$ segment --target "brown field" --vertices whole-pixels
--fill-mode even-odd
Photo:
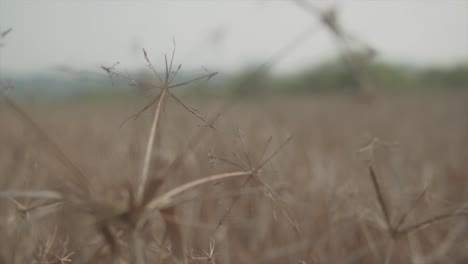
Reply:
[[[133,205],[132,200],[142,166],[152,110],[119,128],[120,123],[141,108],[141,102],[133,100],[128,103],[94,103],[24,106],[25,110],[61,148],[69,159],[82,170],[86,178],[86,196],[80,195],[69,168],[62,165],[61,159],[31,126],[5,105],[0,106],[0,190],[56,190],[64,196],[58,200],[8,196],[0,201],[0,263],[138,263],[143,258],[149,263],[176,263],[179,258],[192,263],[468,263],[468,227],[464,210],[468,195],[468,94],[453,94],[384,96],[372,103],[336,96],[294,99],[272,99],[239,103],[216,122],[216,130],[201,125],[201,121],[169,100],[163,112],[150,172],[150,185],[164,179],[158,195],[190,181],[221,173],[247,170],[276,151],[291,135],[293,139],[253,178],[241,177],[207,184],[180,195],[175,207],[152,213],[144,226],[137,227],[122,214]],[[191,104],[207,117],[215,116],[218,103],[192,99]],[[368,169],[369,163],[374,169],[384,201],[380,203]],[[382,203],[386,208],[394,230],[390,232],[382,209]],[[209,259],[211,242],[214,247],[214,260]],[[427,225],[418,224],[430,219]]]

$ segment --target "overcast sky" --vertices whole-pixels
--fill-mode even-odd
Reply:
[[[291,1],[243,0],[180,0],[176,1],[108,0],[81,1],[51,0],[32,1],[10,0],[0,0],[0,29],[13,28],[0,52],[0,64],[2,72],[35,72],[53,69],[58,66],[65,65],[79,69],[98,70],[99,65],[109,65],[116,61],[129,68],[145,65],[140,48],[145,47],[156,64],[160,65],[163,53],[171,51],[173,36],[177,44],[176,60],[187,68],[203,65],[215,69],[232,69],[265,60],[305,30],[316,25],[309,38],[277,66],[277,70],[289,70],[317,63],[336,54],[336,45],[326,30],[318,24],[317,20]],[[336,2],[340,11],[340,19],[347,30],[375,47],[379,52],[380,58],[395,62],[423,65],[430,64],[448,65],[468,61],[468,0],[458,0],[412,1],[408,0],[340,0],[334,1],[309,1],[322,8]]]

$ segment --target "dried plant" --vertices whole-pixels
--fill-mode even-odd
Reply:
[[[160,90],[160,93],[147,105],[140,111],[132,117],[136,117],[148,109],[154,104],[156,104],[145,152],[141,175],[135,198],[131,191],[130,200],[132,201],[127,212],[118,215],[119,220],[131,221],[127,224],[135,230],[132,233],[133,240],[132,244],[134,260],[135,263],[143,263],[143,253],[138,250],[139,246],[135,245],[139,241],[138,234],[138,230],[145,226],[153,211],[157,210],[163,215],[163,219],[169,218],[174,219],[176,201],[178,196],[199,186],[232,178],[251,176],[258,177],[260,170],[272,159],[278,154],[281,148],[291,140],[290,138],[268,157],[263,160],[263,153],[259,163],[255,165],[249,163],[249,167],[237,166],[243,170],[236,172],[222,173],[192,181],[174,188],[166,193],[156,196],[156,192],[161,183],[159,179],[153,183],[157,186],[148,188],[148,181],[152,154],[153,156],[156,135],[161,117],[161,110],[168,96],[173,99],[185,109],[201,120],[208,126],[214,129],[213,123],[208,121],[195,111],[193,107],[188,106],[184,103],[171,92],[171,89],[189,84],[193,82],[205,79],[208,80],[213,77],[216,73],[211,73],[185,81],[178,83],[173,83],[177,74],[181,68],[180,64],[175,71],[173,67],[175,52],[175,41],[174,48],[170,60],[164,55],[165,67],[165,73],[162,77],[149,58],[147,53],[143,48],[143,54],[148,66],[159,82],[151,87]],[[166,234],[170,239],[172,246],[172,252],[178,261],[185,261],[184,247],[180,229],[176,222],[165,220],[166,226]],[[111,76],[120,76],[132,81],[138,85],[139,82],[125,75],[119,73],[114,70],[114,66],[110,67],[101,67]],[[218,226],[222,223],[222,218]],[[105,233],[104,237],[109,237]],[[265,185],[264,181],[260,181]]]
[[[321,10],[306,0],[292,0],[295,4],[315,17],[317,17],[324,27],[328,29],[334,37],[339,48],[344,61],[356,81],[364,96],[374,96],[376,91],[376,84],[372,79],[368,72],[367,66],[371,60],[377,55],[377,50],[347,31],[339,21],[339,11],[336,7],[332,7],[326,10]]]
[[[450,108],[446,113],[435,112],[430,101],[422,111],[422,103],[410,100],[402,105],[419,113],[407,118],[399,107],[375,104],[363,109],[347,102],[313,100],[320,112],[285,99],[268,102],[255,101],[253,106],[243,102],[238,112],[227,118],[228,110],[233,109],[247,93],[224,104],[209,118],[175,94],[176,88],[213,78],[217,73],[206,70],[205,74],[183,81],[178,78],[183,66],[175,64],[176,44],[169,56],[164,54],[162,70],[158,69],[143,48],[143,58],[152,75],[151,80],[140,80],[118,70],[120,62],[101,67],[114,86],[116,79],[124,79],[133,87],[147,91],[152,96],[141,109],[120,123],[141,130],[137,123],[128,122],[142,117],[142,113],[150,112],[149,128],[143,140],[137,132],[133,138],[125,135],[122,129],[118,139],[103,143],[113,130],[101,124],[110,116],[102,113],[86,112],[99,117],[97,122],[85,118],[81,121],[101,130],[94,132],[73,131],[86,141],[99,136],[99,143],[84,151],[76,142],[66,139],[59,144],[51,135],[58,133],[52,128],[47,130],[36,118],[39,113],[28,111],[9,95],[15,84],[2,81],[0,99],[8,111],[0,112],[2,132],[17,120],[23,121],[20,130],[11,129],[16,135],[0,136],[2,147],[0,161],[5,177],[15,177],[0,189],[1,233],[0,263],[147,263],[330,263],[429,263],[466,262],[466,202],[454,208],[444,207],[439,214],[430,212],[435,209],[425,199],[437,185],[419,187],[403,205],[393,202],[394,195],[377,168],[376,154],[379,149],[389,149],[398,144],[373,136],[357,152],[365,155],[367,178],[363,181],[353,157],[356,135],[371,126],[378,129],[384,127],[391,138],[408,133],[410,146],[414,138],[424,138],[424,147],[436,145],[432,136],[405,132],[408,127],[415,131],[432,130],[414,120],[428,116],[428,123],[444,121],[447,128],[436,130],[433,134],[446,137],[446,130],[452,131],[461,147],[466,140],[461,124],[445,123],[464,110]],[[348,31],[340,20],[338,9],[321,10],[304,0],[293,0],[296,4],[313,15],[335,38],[344,60],[365,95],[372,94],[375,84],[367,72],[366,66],[376,53],[374,49]],[[440,192],[448,197],[453,191],[461,200],[465,199],[463,191],[456,189],[464,177],[464,148],[436,146],[430,154],[420,152],[421,146],[413,146],[414,156],[427,155],[445,173],[455,178],[444,183],[451,188]],[[247,77],[241,86],[256,86],[267,72],[289,55],[320,28],[314,24],[282,47]],[[170,101],[204,123],[195,135],[187,135],[187,121],[174,119]],[[221,116],[244,124],[247,132],[238,128],[234,146],[227,144],[219,120]],[[156,166],[155,160],[163,151],[159,143],[165,140],[171,143],[184,140],[182,149],[174,149],[164,166]],[[258,105],[269,104],[268,111],[275,113],[268,124],[258,126],[259,120],[248,117]],[[114,155],[118,151],[108,146],[114,144],[123,149],[122,160],[106,163],[102,157]],[[89,163],[85,172],[68,154],[74,146],[76,154]],[[388,113],[389,109],[395,109],[392,119],[382,125],[380,113]],[[41,169],[48,166],[56,168],[49,156],[60,163],[66,172]],[[294,142],[291,136],[284,136],[284,128],[292,129],[290,125],[298,127]],[[41,157],[26,159],[27,149],[38,148]],[[178,129],[170,138],[162,138],[165,127]],[[93,186],[102,179],[111,181],[101,186],[102,192],[95,192]],[[0,30],[0,47],[11,30]],[[289,143],[294,150],[283,156],[277,156]],[[122,176],[127,178],[122,187],[113,185]],[[189,155],[193,155],[193,164],[189,166],[183,162]],[[124,167],[135,167],[136,173],[119,171]],[[287,138],[273,149],[273,139]],[[379,206],[377,211],[365,206],[369,201]],[[267,135],[268,139],[260,144],[257,135]],[[125,147],[132,144],[136,146],[127,154]],[[447,106],[457,105],[451,97]],[[370,120],[365,126],[360,121],[366,118]],[[28,167],[30,159],[39,161]],[[205,250],[203,245],[209,240],[209,249]],[[417,176],[406,179],[409,185]],[[120,112],[111,114],[122,119]],[[64,127],[60,125],[54,129],[61,131]],[[451,218],[456,226],[447,223]],[[139,145],[144,145],[141,156]],[[444,164],[444,155],[450,156]],[[281,216],[286,221],[276,221]],[[11,113],[16,119],[8,119]],[[399,158],[389,157],[393,162]]]

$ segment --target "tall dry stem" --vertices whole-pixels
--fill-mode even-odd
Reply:
[[[148,140],[146,145],[146,149],[143,163],[142,167],[142,171],[140,179],[140,183],[138,187],[137,194],[137,203],[141,203],[144,193],[146,183],[148,179],[151,162],[152,152],[153,154],[154,143],[159,122],[161,113],[161,109],[164,101],[166,97],[168,89],[167,84],[163,89],[156,106],[149,135]]]

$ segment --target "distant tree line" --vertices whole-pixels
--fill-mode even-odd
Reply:
[[[291,74],[274,74],[251,67],[248,67],[238,73],[222,73],[207,82],[201,81],[173,92],[201,96],[258,96],[270,94],[288,95],[301,94],[317,94],[354,93],[360,90],[352,69],[341,60],[335,59]],[[128,80],[116,78],[111,80],[105,76],[98,77],[91,74],[83,74],[75,76],[60,75],[50,74],[18,75],[8,79],[17,87],[12,91],[12,95],[17,98],[26,96],[32,98],[50,100],[72,98],[97,98],[101,100],[127,96],[137,91],[145,91],[128,85]],[[468,90],[468,63],[456,65],[449,67],[421,67],[393,64],[382,62],[374,62],[366,65],[364,69],[366,76],[372,84],[376,90],[391,92],[445,90]],[[150,80],[154,78],[145,71],[136,71],[135,79]],[[193,76],[192,71],[181,73],[181,76]]]
[[[330,60],[319,65],[293,74],[285,75],[267,75],[247,70],[232,76],[225,84],[224,90],[229,93],[235,95],[249,94],[282,93],[288,94],[327,93],[339,93],[343,92],[350,93],[356,92],[359,88],[352,69],[338,60]],[[421,67],[393,64],[381,62],[376,62],[366,65],[365,70],[366,76],[377,90],[396,91],[418,90],[451,89],[464,89],[468,90],[468,63],[447,67]]]

